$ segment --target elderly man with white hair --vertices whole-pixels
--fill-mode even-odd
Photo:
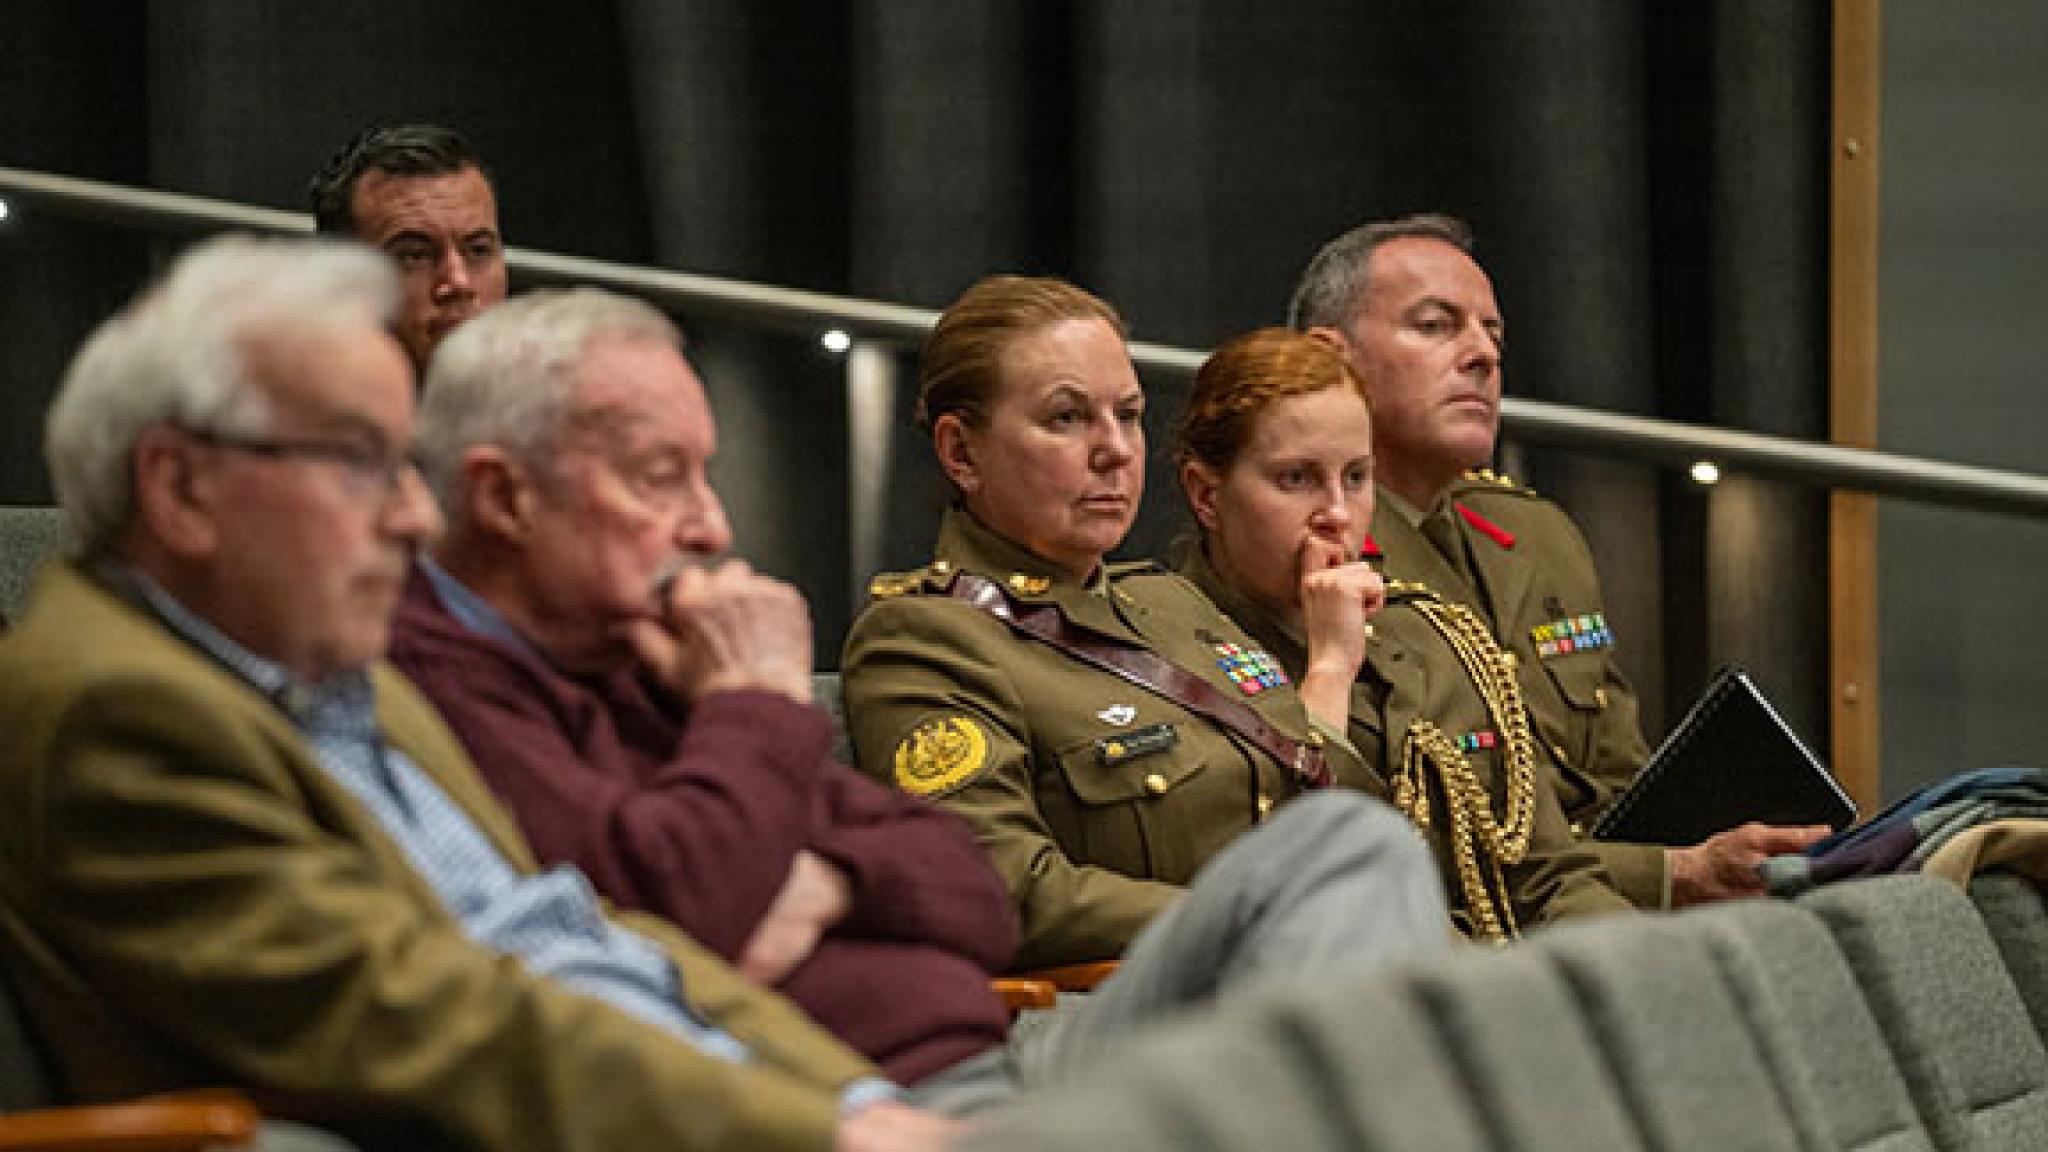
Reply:
[[[868,1063],[657,920],[609,915],[573,869],[540,870],[432,709],[380,660],[410,559],[440,520],[411,460],[414,385],[406,357],[384,326],[397,294],[389,264],[367,249],[323,243],[223,239],[188,253],[157,288],[104,325],[77,356],[48,419],[47,447],[59,498],[79,539],[75,557],[43,574],[26,615],[0,651],[0,956],[68,1093],[86,1101],[221,1083],[243,1088],[276,1114],[313,1119],[370,1145],[508,1149],[929,1147],[950,1135],[954,1124],[902,1106]]]

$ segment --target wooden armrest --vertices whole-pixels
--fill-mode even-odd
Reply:
[[[1087,992],[1116,972],[1118,961],[1100,961],[1042,969],[994,979],[990,982],[1012,1015],[1024,1010],[1056,1007],[1059,992]]]
[[[1114,960],[1075,964],[1042,969],[1020,974],[1024,978],[1043,981],[1062,991],[1078,992],[1091,990],[1118,970],[1119,962]]]
[[[1012,1016],[1022,1011],[1053,1008],[1057,1003],[1058,988],[1050,982],[1022,977],[998,977],[991,980],[991,984]]]
[[[207,1090],[149,1097],[116,1104],[55,1108],[0,1115],[0,1152],[35,1149],[44,1152],[191,1152],[220,1145],[241,1146],[253,1143],[260,1123],[259,1111],[248,1100],[229,1090]]]

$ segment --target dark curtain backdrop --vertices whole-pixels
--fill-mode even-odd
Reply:
[[[513,243],[937,306],[987,271],[1070,275],[1120,304],[1139,338],[1199,346],[1280,317],[1295,274],[1324,239],[1372,216],[1441,208],[1473,222],[1510,323],[1509,390],[1517,395],[1805,437],[1825,434],[1826,224],[1829,30],[1825,5],[1753,0],[1677,5],[1601,0],[1439,2],[1035,0],[620,0],[572,5],[468,1],[322,4],[33,0],[12,5],[0,85],[0,162],[297,209],[306,177],[334,145],[368,121],[432,117],[464,129],[493,162]],[[1734,477],[1710,494],[1675,473],[1510,444],[1507,463],[1577,513],[1591,536],[1653,725],[1722,658],[1751,664],[1815,740],[1825,739],[1825,518],[1818,496]],[[724,427],[719,473],[749,554],[812,593],[827,664],[847,623],[846,426],[839,363],[807,340],[692,323],[692,345]],[[171,244],[25,212],[0,232],[1,500],[46,499],[37,446],[42,407],[74,342],[170,250]],[[917,437],[900,437],[886,561],[906,567],[922,560],[942,497]],[[1129,551],[1157,552],[1178,527],[1178,499],[1159,460],[1181,389],[1155,380],[1153,497]]]

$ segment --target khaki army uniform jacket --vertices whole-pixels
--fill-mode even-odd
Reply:
[[[854,624],[843,658],[843,688],[852,743],[862,771],[938,801],[968,819],[1007,885],[1021,918],[1020,966],[1035,967],[1115,957],[1213,855],[1300,789],[1293,772],[1236,734],[1181,705],[1011,629],[1005,622],[949,594],[960,571],[995,581],[1019,605],[1052,604],[1073,624],[1106,641],[1156,653],[1247,703],[1275,728],[1297,741],[1314,739],[1306,712],[1276,662],[1180,577],[1148,565],[1108,566],[1083,585],[955,509],[946,514],[933,563],[917,572],[875,578],[875,601]],[[1333,743],[1324,748],[1339,779],[1356,779],[1362,769]]]
[[[1382,488],[1372,525],[1372,537],[1384,555],[1387,578],[1419,583],[1474,608],[1489,620],[1502,647],[1517,656],[1519,675],[1532,723],[1552,758],[1561,807],[1576,832],[1584,834],[1648,761],[1637,702],[1614,657],[1614,640],[1589,547],[1572,519],[1555,504],[1493,473],[1476,472],[1453,484],[1446,494],[1477,585],[1469,581],[1396,509]],[[1623,894],[1641,907],[1661,907],[1669,896],[1663,851],[1659,846],[1589,841]]]
[[[753,1061],[739,1065],[701,1052],[669,1032],[532,973],[517,959],[476,946],[371,812],[325,770],[283,712],[245,681],[68,565],[46,571],[25,620],[0,643],[0,958],[67,1093],[88,1101],[221,1084],[243,1088],[270,1112],[338,1129],[371,1146],[555,1149],[824,1149],[832,1145],[841,1088],[874,1070],[791,1008],[652,917],[619,917],[671,953],[692,1006],[752,1048]],[[436,714],[400,676],[380,665],[372,677],[385,737],[428,773],[519,870],[535,867],[525,845]]]
[[[1429,721],[1461,747],[1475,774],[1485,784],[1495,813],[1506,813],[1505,741],[1500,740],[1486,703],[1454,649],[1421,612],[1417,603],[1436,596],[1421,587],[1405,586],[1390,592],[1385,608],[1375,617],[1366,662],[1351,693],[1348,733],[1368,768],[1390,786],[1400,771],[1408,734],[1418,721]],[[1538,747],[1534,815],[1526,856],[1505,871],[1515,923],[1525,926],[1546,920],[1628,910],[1632,906],[1616,892],[1602,864],[1571,835]],[[1298,677],[1307,664],[1307,649],[1295,631],[1226,583],[1198,548],[1189,550],[1180,570]],[[1461,893],[1440,786],[1432,789],[1433,818],[1425,833],[1437,858],[1454,920],[1469,933],[1473,922]]]

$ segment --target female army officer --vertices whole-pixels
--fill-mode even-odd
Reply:
[[[1369,767],[1391,785],[1395,801],[1432,840],[1460,926],[1476,938],[1500,940],[1538,919],[1627,909],[1597,859],[1574,842],[1532,733],[1510,660],[1470,611],[1415,584],[1391,586],[1366,653],[1367,667],[1350,692],[1349,736]],[[1361,385],[1341,356],[1321,340],[1282,329],[1265,329],[1238,337],[1218,348],[1199,372],[1175,444],[1183,490],[1200,529],[1200,545],[1183,560],[1182,571],[1291,671],[1309,659],[1300,638],[1335,572],[1358,567],[1372,513],[1371,420]]]
[[[1105,564],[1134,521],[1144,481],[1143,394],[1125,348],[1123,322],[1105,302],[1063,281],[1003,276],[980,281],[948,309],[923,348],[918,412],[958,498],[942,522],[934,560],[919,572],[876,577],[873,603],[852,628],[843,663],[844,694],[856,757],[863,770],[951,807],[973,824],[1021,911],[1020,965],[1034,967],[1114,957],[1230,841],[1304,788],[1370,781],[1341,734],[1377,583],[1359,580],[1333,609],[1300,684],[1181,578],[1148,564]]]

